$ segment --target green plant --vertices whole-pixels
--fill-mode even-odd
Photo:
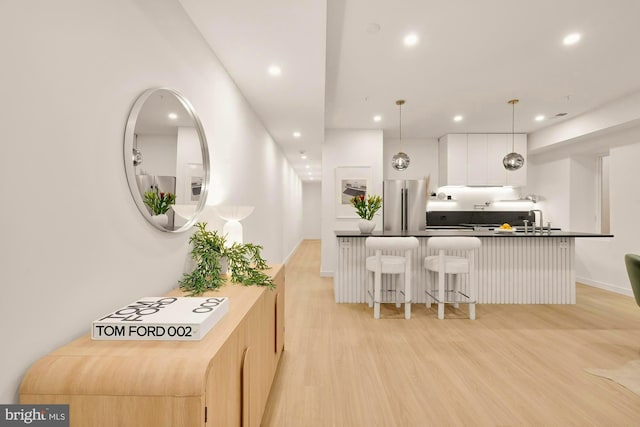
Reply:
[[[176,195],[167,191],[166,193],[162,192],[159,193],[155,190],[149,190],[144,193],[144,202],[151,210],[154,215],[165,214],[168,210],[171,205],[175,203]]]
[[[371,221],[376,213],[382,206],[382,197],[375,195],[370,195],[365,199],[365,195],[359,195],[361,196],[356,196],[350,199],[351,203],[356,209],[357,213],[361,219],[365,219]]]
[[[227,257],[228,266],[231,271],[231,281],[245,285],[267,286],[272,290],[275,286],[272,279],[262,271],[269,268],[265,261],[261,256],[262,246],[249,243],[243,244],[234,243],[231,247],[226,247],[226,236],[221,236],[215,231],[206,231],[206,223],[195,223],[197,229],[190,239],[193,248],[190,254],[196,263],[194,271],[189,274],[185,274],[180,282],[180,289],[190,292],[190,296],[199,295],[208,290],[214,290],[219,288],[225,283],[220,263],[221,259]]]

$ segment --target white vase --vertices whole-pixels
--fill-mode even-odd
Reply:
[[[167,228],[168,222],[168,215],[166,214],[160,214],[156,215],[152,215],[151,217],[151,221],[158,226],[163,228]]]
[[[368,234],[372,233],[375,227],[375,222],[370,220],[363,219],[359,219],[358,225],[359,229],[362,234]]]

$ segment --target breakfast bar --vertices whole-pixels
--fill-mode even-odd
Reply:
[[[365,239],[370,236],[416,236],[420,243],[412,256],[412,302],[417,303],[426,302],[426,271],[423,267],[424,257],[437,254],[427,249],[427,242],[430,237],[441,236],[474,236],[480,238],[482,245],[477,251],[475,265],[477,297],[478,303],[503,304],[576,304],[575,281],[575,239],[613,237],[607,234],[587,233],[553,230],[549,233],[526,233],[520,232],[504,233],[494,230],[452,229],[430,230],[406,232],[374,232],[370,234],[362,234],[358,231],[335,231],[338,248],[337,270],[334,279],[335,302],[340,303],[366,303],[367,275],[365,267],[366,257],[374,254],[365,248]],[[466,278],[462,278],[461,284],[463,292],[467,287]],[[387,277],[383,277],[383,287],[388,286]]]

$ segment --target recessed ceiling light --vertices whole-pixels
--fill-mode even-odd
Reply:
[[[300,157],[303,159],[307,159],[307,155],[306,155],[305,151],[300,151]]]
[[[563,44],[566,45],[571,45],[575,44],[580,41],[581,37],[581,34],[577,33],[573,33],[568,35],[563,39]]]
[[[169,119],[174,120],[178,118],[177,114],[175,113],[169,113],[168,116]]]
[[[456,122],[459,122],[463,120],[463,116],[461,115],[457,115],[452,119]]]
[[[270,75],[275,76],[280,76],[282,72],[281,68],[278,66],[276,65],[272,65],[268,67],[268,71]]]
[[[412,46],[416,45],[418,41],[418,37],[417,34],[413,33],[409,33],[411,34],[406,35],[403,40],[405,45],[408,46]]]
[[[308,172],[308,175],[311,176],[312,174],[312,172]]]
[[[380,122],[382,119],[383,118],[379,115],[377,115],[373,117],[373,121],[376,122]]]
[[[310,165],[306,165],[305,168],[308,169],[310,168]]]
[[[538,115],[535,117],[535,121],[543,121],[545,118],[545,116],[543,115]]]
[[[310,177],[309,180],[314,180],[314,178],[312,177]]]
[[[295,138],[299,138],[301,137],[301,133],[299,131],[295,131],[294,133],[293,131],[293,137]]]

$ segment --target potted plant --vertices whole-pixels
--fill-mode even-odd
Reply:
[[[189,292],[191,296],[199,295],[206,291],[218,289],[226,282],[227,265],[231,272],[231,281],[249,286],[250,285],[266,286],[272,289],[276,286],[272,279],[262,271],[269,268],[265,261],[261,256],[262,246],[249,243],[241,244],[237,243],[227,246],[226,237],[220,235],[215,231],[206,230],[207,223],[195,223],[197,230],[191,237],[189,241],[192,245],[191,255],[195,265],[193,271],[185,275],[180,282],[180,288]]]
[[[350,199],[351,203],[356,209],[357,214],[361,218],[358,224],[361,233],[368,234],[374,230],[375,224],[373,218],[376,213],[382,206],[382,200],[381,196],[374,195],[370,195],[365,198],[364,194]]]
[[[152,221],[158,225],[166,227],[168,223],[168,215],[166,214],[171,205],[175,204],[176,196],[170,192],[159,192],[156,190],[149,190],[144,193],[144,202],[150,209],[152,216]]]

